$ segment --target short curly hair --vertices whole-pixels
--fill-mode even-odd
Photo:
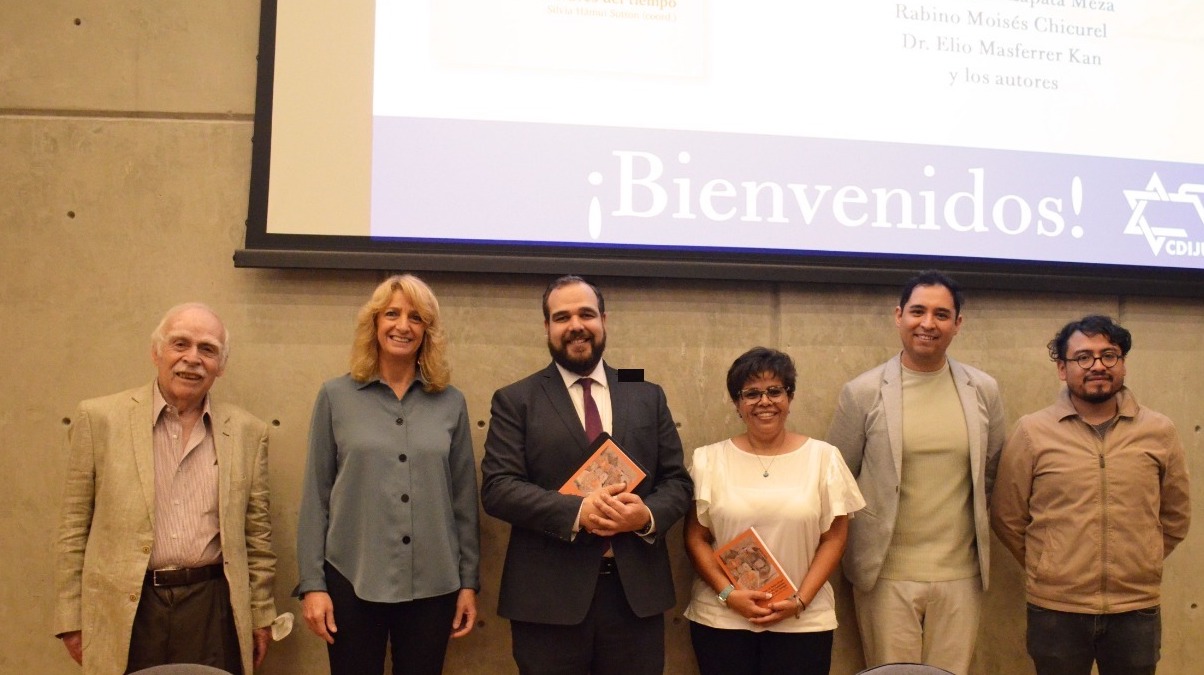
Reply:
[[[1093,314],[1071,322],[1065,325],[1047,345],[1051,361],[1065,361],[1067,356],[1066,352],[1069,339],[1075,332],[1081,332],[1084,336],[1093,337],[1101,334],[1111,343],[1120,348],[1122,357],[1127,356],[1132,344],[1131,332],[1114,322],[1110,316]]]
[[[792,399],[795,391],[797,372],[792,358],[784,352],[764,347],[754,347],[735,359],[728,370],[726,383],[729,395],[733,402],[738,402],[741,390],[748,381],[760,375],[767,374],[780,379],[787,392],[788,397]]]

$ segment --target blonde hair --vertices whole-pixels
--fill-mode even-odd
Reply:
[[[425,327],[425,333],[418,352],[418,363],[424,382],[424,391],[439,392],[446,388],[450,382],[450,369],[446,357],[446,335],[441,322],[439,304],[431,288],[415,275],[403,274],[390,277],[376,287],[370,298],[360,309],[357,316],[354,338],[350,358],[350,375],[355,381],[364,382],[379,374],[379,346],[376,335],[377,317],[389,304],[395,292],[400,292],[418,313]]]

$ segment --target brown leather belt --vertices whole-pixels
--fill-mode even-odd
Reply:
[[[146,581],[156,587],[168,587],[188,585],[202,582],[221,577],[223,573],[223,566],[220,562],[212,565],[194,568],[169,568],[147,571],[146,576]]]

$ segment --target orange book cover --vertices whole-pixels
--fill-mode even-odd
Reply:
[[[767,601],[763,605],[785,599],[798,590],[754,528],[750,527],[716,550],[714,554],[725,574],[737,589],[754,590],[770,593],[774,596]]]
[[[630,492],[645,478],[646,474],[618,445],[607,433],[603,432],[591,443],[592,454],[573,475],[559,489],[560,494],[585,496],[598,489],[618,483],[627,483],[626,489]]]

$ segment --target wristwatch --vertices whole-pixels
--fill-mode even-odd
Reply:
[[[730,595],[735,589],[734,584],[729,584],[718,593],[717,597],[720,602],[726,606],[727,600]]]

